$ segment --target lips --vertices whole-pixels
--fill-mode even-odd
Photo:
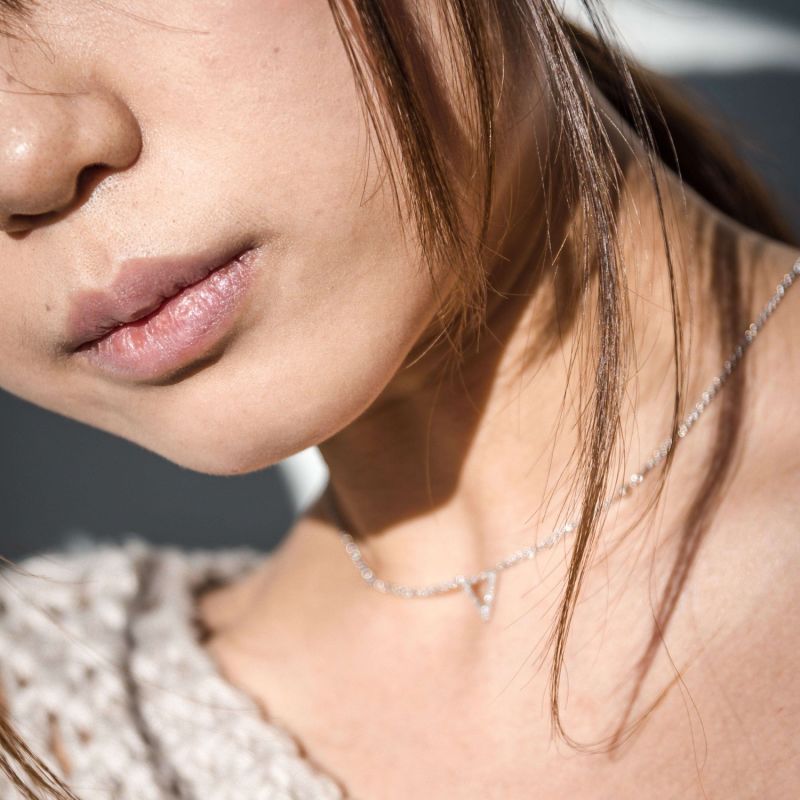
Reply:
[[[154,259],[134,259],[124,262],[112,284],[106,289],[84,290],[73,298],[67,321],[67,349],[102,370],[134,379],[155,378],[203,354],[228,329],[252,276],[256,248],[240,247],[197,255]]]
[[[97,340],[123,325],[146,317],[184,289],[200,281],[212,272],[244,254],[246,247],[222,256],[208,255],[155,259],[139,258],[125,261],[113,283],[107,289],[85,290],[75,297],[69,310],[67,343],[68,349],[74,351],[87,344]]]

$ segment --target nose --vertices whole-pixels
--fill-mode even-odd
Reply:
[[[125,169],[137,160],[142,145],[141,131],[133,112],[116,95],[103,90],[68,94],[18,91],[0,90],[0,228],[8,233],[25,231],[81,203],[90,171],[94,168]]]

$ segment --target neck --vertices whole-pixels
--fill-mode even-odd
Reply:
[[[484,334],[466,351],[458,371],[445,371],[436,348],[404,367],[363,415],[319,447],[332,475],[330,488],[347,529],[358,542],[365,560],[380,579],[419,587],[486,570],[518,549],[539,542],[568,520],[575,520],[578,498],[569,492],[589,395],[581,391],[580,364],[574,362],[582,336],[597,336],[589,325],[580,333],[580,315],[594,313],[595,281],[581,292],[568,212],[552,200],[549,236],[566,243],[554,264],[545,255],[542,205],[517,206],[496,261],[489,266],[492,287]],[[617,205],[621,250],[627,270],[632,339],[637,349],[625,379],[628,400],[622,408],[620,446],[611,476],[612,488],[638,469],[669,433],[675,389],[673,329],[669,279],[654,191],[641,155],[620,137],[614,140],[625,172]],[[665,170],[659,175],[668,232],[673,238],[678,300],[699,307],[710,292],[705,283],[712,252],[703,233],[708,226],[729,224],[688,189],[685,197],[673,174]],[[700,331],[701,319],[683,325],[690,376],[685,403],[691,405],[722,365],[712,329]],[[377,600],[358,580],[324,503],[312,511],[325,521],[330,558],[325,558],[326,581],[336,581],[337,596]],[[612,537],[635,520],[649,500],[652,479],[616,505],[601,533]],[[540,579],[535,567],[523,563],[503,575],[502,584],[528,588]],[[705,431],[701,430],[680,443],[680,449],[704,448]],[[437,602],[422,603],[410,614],[436,613]],[[670,479],[672,487],[695,479],[689,470]],[[304,545],[319,553],[319,530]],[[532,155],[511,166],[536,162]],[[609,109],[623,131],[625,124]],[[497,202],[509,201],[500,191]]]

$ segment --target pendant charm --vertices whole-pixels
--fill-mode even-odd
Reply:
[[[472,582],[464,579],[462,585],[465,591],[472,599],[475,603],[477,607],[482,620],[488,623],[492,607],[496,594],[495,589],[496,585],[497,575],[494,571],[490,571],[484,581],[479,580]],[[475,587],[482,583],[486,583],[482,595]]]

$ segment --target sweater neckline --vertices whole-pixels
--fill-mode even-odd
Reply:
[[[216,787],[211,792],[207,784],[193,786],[192,765],[201,753],[206,766],[203,775],[213,774],[229,786],[230,797],[241,797],[245,787],[255,796],[261,787],[282,786],[288,797],[309,800],[343,800],[346,796],[343,787],[319,766],[284,725],[272,719],[250,695],[226,679],[212,655],[202,644],[203,629],[196,603],[197,594],[210,584],[218,585],[246,575],[260,565],[270,554],[250,547],[233,547],[220,550],[188,549],[150,544],[136,537],[125,544],[134,556],[139,579],[139,592],[131,608],[129,627],[131,641],[130,672],[136,683],[143,719],[163,757],[165,771],[172,771],[177,782],[189,785],[191,796],[228,797]]]

